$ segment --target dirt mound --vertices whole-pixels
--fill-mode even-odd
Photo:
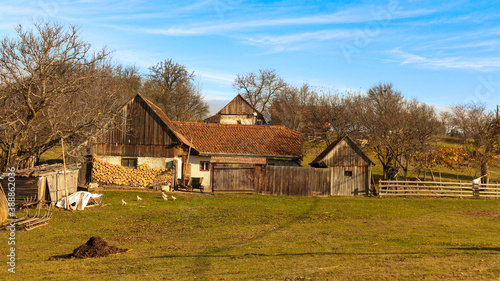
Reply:
[[[91,237],[86,243],[76,248],[71,255],[71,257],[76,258],[104,257],[109,256],[107,255],[118,253],[122,253],[128,251],[128,249],[121,249],[114,246],[109,246],[103,238],[99,237]]]

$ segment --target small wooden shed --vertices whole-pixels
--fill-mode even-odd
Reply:
[[[372,167],[374,164],[364,152],[354,143],[350,137],[347,135],[333,142],[310,163],[311,167],[322,168],[331,168],[331,195],[369,195],[372,174]]]
[[[54,204],[60,199],[66,196],[66,190],[64,176],[63,164],[54,164],[52,165],[42,165],[27,169],[16,171],[15,182],[15,201],[16,205],[21,205],[27,201],[34,202],[38,202]],[[75,164],[66,166],[66,174],[68,194],[69,195],[77,192],[79,166]],[[1,180],[4,189],[8,187],[8,178],[5,173]]]

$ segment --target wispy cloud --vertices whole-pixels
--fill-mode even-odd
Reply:
[[[397,48],[388,52],[395,58],[386,61],[392,62],[396,62],[402,65],[416,65],[422,67],[437,69],[461,69],[465,70],[488,71],[500,68],[500,58],[496,57],[466,57],[462,56],[448,57],[444,57],[444,56],[432,58],[409,53],[403,51]]]
[[[319,14],[295,17],[277,18],[271,18],[245,21],[221,22],[214,23],[212,22],[201,22],[188,26],[148,29],[142,29],[142,31],[147,33],[173,36],[194,35],[199,35],[216,34],[233,31],[242,31],[250,29],[261,28],[284,26],[305,26],[314,25],[337,24],[344,24],[370,22],[385,19],[379,19],[371,13],[365,9],[357,9],[355,10],[346,10],[328,14]],[[435,12],[435,10],[425,9],[405,11],[394,11],[394,13],[388,16],[388,19],[393,19],[408,18],[430,14]]]
[[[360,33],[360,30],[321,30],[314,32],[307,32],[275,36],[269,35],[250,37],[246,39],[249,43],[253,44],[276,45],[285,45],[293,43],[313,40],[318,41],[325,41],[334,39],[345,38],[349,38],[353,37],[356,33]]]
[[[235,79],[237,75],[227,73],[223,73],[219,72],[204,70],[195,70],[195,74],[199,76],[202,80],[206,80],[215,82],[219,84],[226,85],[232,85],[232,83]]]

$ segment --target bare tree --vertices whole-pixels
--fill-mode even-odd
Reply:
[[[269,120],[270,116],[270,107],[273,97],[280,91],[284,89],[286,85],[282,78],[274,70],[266,69],[261,69],[257,74],[253,72],[243,75],[238,75],[233,84],[233,88],[241,94],[253,107],[259,111]]]
[[[346,125],[357,138],[368,140],[368,146],[375,154],[383,166],[384,175],[386,179],[393,177],[396,171],[402,168],[406,179],[410,159],[414,154],[423,149],[427,141],[434,133],[438,122],[433,108],[413,100],[409,101],[403,98],[400,91],[394,89],[393,84],[378,84],[367,91],[366,95],[354,95],[345,100],[346,116],[351,124]]]
[[[194,83],[196,77],[193,72],[190,73],[185,66],[174,62],[170,59],[159,63],[149,68],[149,73],[143,87],[144,94],[158,104],[170,119],[178,121],[200,121],[204,119],[209,112],[207,103],[203,101],[200,87]]]
[[[303,84],[300,88],[287,84],[273,97],[271,108],[271,124],[282,125],[297,131],[303,132],[307,123],[308,113],[307,107],[310,102],[310,100],[315,93],[310,89],[309,85]]]
[[[24,30],[22,26],[16,28],[17,38],[4,38],[0,44],[0,160],[0,171],[7,166],[25,167],[34,165],[43,152],[58,144],[61,139],[76,140],[85,135],[90,135],[97,130],[123,100],[125,80],[130,81],[134,71],[110,66],[108,60],[110,53],[104,49],[97,52],[92,51],[91,45],[81,39],[79,29],[71,25],[67,30],[59,24],[47,22],[37,22],[32,30]]]
[[[497,111],[496,117],[493,112],[487,111],[485,103],[469,103],[455,106],[452,109],[451,123],[457,130],[462,137],[464,141],[466,148],[469,153],[475,160],[477,170],[483,178],[483,182],[489,182],[489,165],[493,160],[495,156],[499,153],[500,122]]]

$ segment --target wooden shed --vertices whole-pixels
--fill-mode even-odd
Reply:
[[[348,135],[338,139],[331,144],[310,163],[311,167],[322,168],[331,168],[331,195],[369,195],[372,173],[372,167],[374,164],[369,158],[352,140]]]
[[[16,205],[20,205],[28,201],[33,202],[38,202],[54,204],[60,199],[66,196],[66,189],[64,177],[64,170],[62,164],[55,164],[51,165],[42,165],[27,169],[16,171],[15,184],[15,201]],[[77,165],[67,165],[66,174],[68,195],[77,192],[78,179],[78,175],[80,167]],[[4,188],[8,188],[8,178],[4,177],[1,181]]]

